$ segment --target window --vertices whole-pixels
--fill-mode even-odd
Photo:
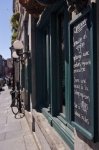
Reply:
[[[51,106],[50,97],[50,41],[48,28],[45,32],[45,41],[46,45],[45,43],[46,47],[45,45],[46,53],[46,81],[47,79],[46,84],[46,90],[47,88],[46,92],[47,91],[46,97],[47,95],[47,107],[50,113],[50,104]]]
[[[58,34],[58,38],[59,36],[57,43],[58,41],[58,89],[60,105],[60,112],[64,113],[65,116],[65,59],[64,44],[64,14],[62,13],[58,15],[58,32],[57,30]]]
[[[48,111],[52,114],[50,115],[57,116],[61,114],[65,119],[66,113],[66,106],[65,99],[66,101],[65,90],[65,55],[64,38],[64,12],[60,12],[62,13],[55,14],[51,16],[51,20],[49,28],[47,27],[45,31],[45,46],[46,64],[46,82],[47,100],[47,105]]]
[[[67,10],[68,9],[64,7],[67,5],[63,5],[63,9],[61,6],[62,9],[57,9],[58,11],[57,12],[55,7],[55,11],[51,12],[50,16],[47,21],[49,21],[47,23],[43,24],[43,27],[41,26],[42,29],[40,30],[43,35],[44,40],[44,46],[41,41],[42,48],[41,48],[43,52],[44,49],[44,56],[42,60],[42,63],[44,60],[43,67],[43,71],[45,74],[45,78],[46,82],[45,89],[46,93],[44,97],[43,102],[47,102],[47,106],[43,105],[42,112],[46,117],[51,125],[55,128],[64,139],[64,140],[69,142],[68,143],[70,146],[72,150],[74,145],[73,140],[73,129],[71,125],[70,126],[71,118],[71,111],[70,92],[70,68],[69,53],[68,30],[68,26],[69,16]],[[41,85],[42,80],[39,84]],[[66,138],[69,136],[71,138]]]

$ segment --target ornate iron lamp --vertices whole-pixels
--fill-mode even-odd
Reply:
[[[30,56],[30,52],[29,51],[23,52],[24,45],[23,45],[22,41],[16,40],[13,44],[14,50],[12,56],[13,54],[13,58],[19,58],[19,62],[20,61],[23,63],[25,59],[29,57]]]
[[[68,9],[71,13],[74,9],[76,12],[80,12],[81,11],[85,8],[86,8],[89,1],[90,0],[66,0],[68,7]]]

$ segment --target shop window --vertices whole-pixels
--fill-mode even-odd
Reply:
[[[46,93],[47,105],[48,110],[53,116],[62,115],[65,119],[66,113],[66,106],[65,99],[66,101],[65,86],[65,65],[65,54],[64,37],[64,13],[62,10],[62,12],[57,14],[57,13],[51,16],[51,19],[50,26],[45,29],[44,28],[45,38],[45,46],[46,64],[46,89],[47,95]]]
[[[41,23],[41,29],[39,25],[39,27],[44,39],[44,43],[43,45],[41,41],[42,48],[42,52],[44,49],[44,56],[43,61],[44,59],[43,68],[43,72],[45,73],[43,77],[46,81],[45,90],[46,91],[44,96],[43,103],[47,101],[47,106],[43,105],[42,112],[46,117],[51,125],[55,128],[64,139],[64,140],[69,142],[68,143],[70,146],[72,150],[74,145],[73,140],[73,128],[71,124],[71,110],[70,91],[70,69],[69,50],[69,38],[68,33],[69,35],[68,28],[69,16],[67,10],[66,5],[63,5],[61,8],[52,12],[51,13],[47,23],[46,23],[42,25]],[[69,136],[71,138],[66,138]]]
[[[61,111],[64,115],[65,113],[65,59],[64,44],[64,14],[62,13],[58,15],[58,38],[59,36],[58,41],[58,71],[59,69],[58,74],[58,84],[59,86],[58,88],[59,92],[58,90],[59,96],[60,109],[60,113]]]
[[[47,106],[49,113],[50,111],[51,106],[50,108],[51,104],[50,99],[50,41],[48,28],[45,32],[45,37],[46,47],[45,45],[46,51],[46,81],[47,79],[46,83],[46,87],[47,91],[46,89],[47,93],[46,95],[47,97]]]

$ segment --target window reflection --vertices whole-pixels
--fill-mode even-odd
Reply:
[[[64,45],[64,15],[62,14],[60,14],[58,20],[59,18],[59,94],[60,92],[59,96],[60,104],[61,104],[60,111],[65,114],[65,60]]]

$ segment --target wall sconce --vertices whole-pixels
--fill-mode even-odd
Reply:
[[[22,53],[24,46],[22,42],[23,41],[17,40],[15,42],[14,40],[13,47],[16,52],[18,56],[19,55],[21,54],[19,53]]]
[[[24,46],[22,42],[18,40],[17,40],[13,43],[13,47],[14,51],[13,49],[12,57],[18,60],[19,58],[19,62],[20,60],[23,64],[25,60],[26,59],[30,57],[30,52],[29,51],[23,52],[23,50]]]

